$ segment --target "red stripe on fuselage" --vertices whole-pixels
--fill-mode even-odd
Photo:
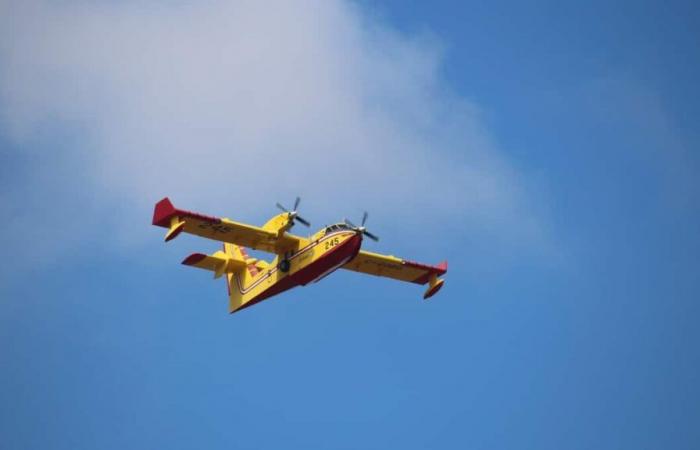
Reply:
[[[248,302],[239,310],[252,305],[277,294],[300,285],[305,285],[317,279],[323,275],[330,273],[330,269],[336,269],[342,265],[341,262],[348,261],[356,256],[360,249],[362,239],[360,235],[355,235],[329,251],[312,263],[294,273],[283,278],[254,298]],[[245,289],[241,289],[240,277],[235,276],[238,289],[241,294],[247,293],[279,269],[274,268],[255,282]],[[342,233],[347,233],[347,230],[339,233],[333,233],[316,242],[313,243],[293,255],[290,259],[297,257],[329,238]]]

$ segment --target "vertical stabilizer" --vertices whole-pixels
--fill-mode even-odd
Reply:
[[[224,243],[224,252],[228,255],[235,259],[247,262],[247,265],[238,269],[232,273],[227,273],[227,283],[229,298],[229,312],[232,313],[246,306],[251,297],[246,287],[250,286],[254,279],[262,272],[256,265],[257,260],[250,257],[244,247],[228,243]]]

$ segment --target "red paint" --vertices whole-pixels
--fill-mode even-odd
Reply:
[[[438,276],[444,275],[447,271],[447,261],[442,261],[439,265],[435,266],[427,265],[415,262],[409,261],[404,261],[404,264],[408,266],[417,268],[427,271],[423,274],[411,282],[419,284],[424,284],[428,282],[430,278],[430,275],[434,273]]]
[[[167,227],[169,224],[169,220],[174,214],[176,210],[168,198],[166,197],[160,201],[155,205],[153,219],[152,225]]]
[[[190,211],[182,210],[175,208],[169,199],[166,197],[157,203],[154,209],[153,221],[152,224],[158,226],[169,228],[170,226],[170,219],[175,216],[184,217],[189,217],[212,223],[220,223],[222,219],[212,216],[208,216]]]
[[[234,312],[238,311],[258,303],[263,300],[300,285],[305,285],[313,281],[330,269],[338,265],[345,260],[348,261],[356,256],[361,247],[362,237],[358,234],[348,239],[325,254],[317,260],[300,270],[281,279],[259,295]]]
[[[255,277],[259,272],[259,270],[255,264],[249,264],[247,267],[249,272],[252,277]],[[245,247],[239,246],[239,250],[244,260],[248,260],[249,259],[249,255],[246,250]]]
[[[317,261],[294,274],[293,277],[296,277],[301,285],[305,285],[315,280],[326,272],[344,261],[348,261],[356,256],[360,249],[362,240],[361,235],[358,234],[346,240],[340,245],[333,248],[325,254]]]
[[[184,259],[181,264],[186,265],[195,265],[204,259],[205,259],[207,255],[200,253],[193,253]]]

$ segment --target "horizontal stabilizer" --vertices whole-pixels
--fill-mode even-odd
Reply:
[[[182,261],[182,264],[208,270],[213,272],[216,279],[227,273],[233,273],[238,270],[247,266],[246,262],[244,261],[232,258],[222,251],[217,251],[212,255],[208,255],[200,253],[194,253],[190,255]]]

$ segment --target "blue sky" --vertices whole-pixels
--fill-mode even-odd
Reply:
[[[700,443],[697,332],[700,251],[698,197],[698,10],[691,2],[587,2],[522,4],[515,2],[316,2],[294,6],[151,4],[147,5],[11,3],[0,8],[0,199],[6,212],[0,235],[7,262],[0,273],[0,434],[6,448],[522,448],[542,449],[697,448]],[[216,244],[187,236],[163,245],[161,229],[150,226],[152,204],[166,194],[184,208],[259,223],[300,193],[303,215],[316,226],[370,209],[370,229],[382,238],[368,248],[430,263],[449,259],[446,287],[428,303],[421,300],[421,287],[340,272],[311,287],[295,290],[229,317],[223,282],[178,264],[191,251],[214,251]]]

